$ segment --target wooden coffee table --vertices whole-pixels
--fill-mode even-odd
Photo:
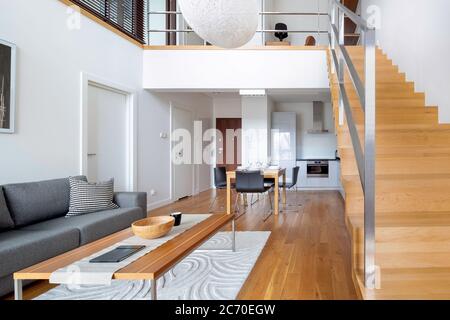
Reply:
[[[190,229],[184,232],[120,270],[113,274],[113,280],[147,280],[151,281],[151,300],[157,300],[157,288],[156,281],[192,252],[199,247],[229,223],[232,225],[232,246],[229,250],[235,251],[235,214],[213,214],[211,217],[197,224]],[[18,272],[14,273],[14,288],[16,300],[22,300],[22,282],[25,280],[49,280],[52,273],[59,269],[67,266],[133,236],[130,228],[114,234],[40,263]]]

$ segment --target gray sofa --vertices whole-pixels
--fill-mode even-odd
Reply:
[[[69,208],[70,187],[68,178],[55,180],[0,186],[0,297],[13,291],[13,273],[30,266],[129,227],[134,221],[145,218],[147,214],[147,193],[115,193],[114,201],[120,208],[118,209],[98,212],[76,217],[65,218]]]

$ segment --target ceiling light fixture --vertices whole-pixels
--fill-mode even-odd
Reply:
[[[253,37],[257,31],[258,25],[259,10],[257,0],[179,0],[179,5],[185,19],[189,25],[198,35],[211,44],[225,48],[238,48],[248,43]]]
[[[242,89],[244,90],[240,90],[240,95],[243,96],[265,96],[266,94],[266,90],[262,89]]]

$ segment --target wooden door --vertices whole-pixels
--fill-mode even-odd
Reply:
[[[357,26],[356,25],[351,19],[347,17],[345,20],[345,25],[344,27],[346,36],[345,37],[345,45],[351,45],[353,46],[358,44],[359,40],[359,36],[356,35]],[[353,12],[357,13],[358,8],[359,4],[359,0],[344,0],[342,3],[349,9]]]
[[[221,132],[221,137],[217,137],[216,158],[216,165],[219,167],[225,166],[229,170],[234,170],[241,165],[241,143],[240,132],[242,128],[242,118],[216,118],[216,129]],[[232,134],[228,131],[228,135],[226,130],[233,130],[237,134]]]

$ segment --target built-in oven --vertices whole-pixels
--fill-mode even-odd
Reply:
[[[308,161],[307,164],[307,177],[310,178],[329,178],[329,161],[323,160],[316,160],[312,161]]]

